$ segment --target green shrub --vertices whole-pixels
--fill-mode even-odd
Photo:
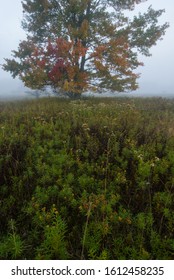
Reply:
[[[53,98],[1,104],[0,123],[0,259],[156,259],[173,259],[174,255],[174,166],[174,132],[173,128],[174,116],[174,101],[159,99],[133,99],[125,98],[107,99],[65,100]]]

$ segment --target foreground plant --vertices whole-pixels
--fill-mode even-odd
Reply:
[[[15,103],[2,103],[0,117],[0,247],[0,259],[134,259],[173,259],[174,255],[174,150],[174,132],[173,128],[174,116],[174,101],[158,99],[108,99],[69,100],[53,98],[45,98],[38,100],[26,101]]]

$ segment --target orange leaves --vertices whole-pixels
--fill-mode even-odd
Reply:
[[[72,63],[76,63],[81,57],[85,56],[87,49],[88,48],[83,47],[83,46],[80,40],[74,41],[68,41],[62,38],[57,38],[55,42],[51,43],[49,40],[46,48],[47,50],[45,54],[46,56],[55,57],[53,58],[58,59],[60,58],[64,60],[64,61],[68,61]]]
[[[93,57],[98,59],[102,59],[103,57],[104,52],[107,50],[107,45],[100,45],[102,46],[98,46],[94,49],[96,50],[91,54],[91,59]]]
[[[93,62],[97,71],[101,72],[101,74],[107,70],[106,62],[104,58],[105,51],[106,53],[107,51],[107,46],[102,45],[97,47],[96,47],[95,51],[91,54],[91,58],[93,59]]]
[[[89,37],[89,24],[88,20],[84,19],[81,24],[82,25],[74,27],[71,25],[69,25],[68,28],[69,33],[71,38],[79,38],[80,40],[84,40]]]
[[[39,60],[37,61],[37,65],[41,68],[44,69],[46,65],[46,60],[44,59]]]
[[[112,39],[107,43],[103,46],[96,48],[96,52],[94,54],[95,59],[97,59],[101,61],[105,61],[105,63],[109,64],[111,69],[116,69],[120,68],[120,67],[125,69],[125,70],[130,67],[129,54],[129,47],[128,43],[123,39],[125,38],[119,38],[117,39]]]
[[[44,88],[44,86],[50,86],[55,89],[59,90],[60,89],[64,92],[68,92],[81,94],[85,90],[91,86],[95,89],[99,86],[119,91],[124,91],[126,87],[128,88],[135,89],[138,75],[133,73],[133,70],[140,64],[132,52],[127,40],[127,38],[122,36],[122,37],[113,38],[102,44],[95,47],[93,51],[87,48],[83,44],[83,40],[78,39],[70,40],[68,41],[61,37],[51,41],[50,39],[45,43],[41,45],[36,45],[32,42],[23,41],[19,47],[19,51],[15,53],[17,57],[21,57],[21,64],[15,64],[14,66],[8,62],[9,68],[13,70],[15,65],[17,69],[14,75],[19,75],[24,84],[31,88]],[[82,32],[86,32],[88,28],[88,22],[84,21],[82,25],[84,30]]]
[[[89,33],[89,23],[85,18],[82,23],[79,31],[80,35],[79,37],[82,39],[86,39],[84,38],[88,37]]]
[[[45,55],[47,56],[61,58],[66,58],[66,57],[68,54],[71,48],[72,47],[71,42],[69,42],[65,40],[62,38],[58,38],[53,42],[52,43],[49,39],[48,42],[46,46],[46,50]]]
[[[94,52],[91,56],[93,58],[93,62],[95,66],[98,71],[110,71],[114,70],[118,71],[119,68],[123,68],[125,69],[129,68],[128,53],[128,44],[121,39],[117,39],[113,39],[104,45],[103,45],[96,47],[95,51]]]
[[[65,80],[62,87],[65,92],[70,92],[78,94],[81,94],[83,90],[85,90],[86,89],[88,85],[87,80],[88,77],[86,73],[85,72],[77,71],[77,69],[76,67],[76,71],[71,69],[72,71],[73,78],[69,78],[71,77],[68,75],[68,79]],[[69,69],[67,69],[67,72],[69,72]]]
[[[19,76],[31,75],[32,69],[36,70],[40,69],[47,74],[47,78],[43,83],[48,84],[54,89],[58,87],[71,90],[81,89],[81,93],[88,85],[88,89],[105,89],[117,91],[128,89],[134,89],[134,85],[138,76],[132,73],[141,65],[138,60],[138,53],[148,56],[150,55],[149,50],[165,33],[168,24],[158,25],[158,18],[163,14],[164,10],[153,10],[150,6],[146,12],[130,18],[124,12],[124,10],[133,10],[137,4],[148,0],[124,0],[120,1],[76,0],[61,1],[51,0],[23,0],[22,4],[24,12],[24,18],[22,25],[27,33],[27,40],[22,42],[19,46],[19,50],[12,54],[18,61],[7,60],[3,68],[5,71],[9,71],[14,77]]]
[[[91,60],[94,66],[95,71],[95,78],[99,80],[98,85],[102,88],[107,88],[111,90],[122,91],[131,89],[133,90],[137,88],[136,79],[140,76],[132,71],[138,66],[142,64],[138,62],[137,58],[132,51],[126,36],[121,36],[116,38],[112,38],[106,43],[96,47],[94,51],[91,55]]]
[[[54,64],[52,69],[49,74],[50,78],[54,80],[56,76],[57,82],[62,79],[65,81],[64,84],[63,89],[66,90],[71,88],[72,89],[79,84],[82,89],[84,87],[81,83],[81,77],[82,73],[80,73],[79,64],[80,59],[84,56],[85,56],[87,49],[83,47],[81,42],[79,39],[77,42],[71,41],[67,41],[62,38],[58,38],[54,44],[49,43],[47,50],[48,50],[48,54],[47,55],[53,58],[54,58]],[[85,81],[84,79],[84,83],[85,85]]]
[[[108,69],[107,65],[98,60],[95,60],[94,63],[95,66],[98,71],[102,74],[108,70]]]
[[[33,44],[28,51],[28,47],[26,48],[27,54],[24,61],[26,68],[25,75],[21,76],[26,86],[40,88],[46,85],[50,85],[56,88],[61,88],[65,92],[69,92],[82,93],[83,89],[87,87],[87,74],[80,69],[80,62],[85,55],[86,55],[87,49],[83,47],[83,46],[80,40],[74,41],[68,41],[62,38],[58,38],[54,41],[49,40],[46,44],[39,47]]]
[[[48,9],[51,5],[48,0],[42,0],[43,2],[43,4],[42,4],[45,10],[47,11]]]
[[[80,40],[78,40],[75,44],[73,41],[72,50],[72,58],[73,56],[73,55],[78,56],[78,58],[85,56],[87,51],[87,48],[83,47],[83,46]]]

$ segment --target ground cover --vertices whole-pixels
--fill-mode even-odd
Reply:
[[[93,98],[78,100],[70,100],[51,98],[45,98],[36,100],[15,102],[0,102],[0,259],[174,259],[174,105],[174,100],[155,98],[140,99],[136,98]]]

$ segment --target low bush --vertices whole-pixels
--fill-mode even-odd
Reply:
[[[44,98],[40,100],[0,103],[0,251],[0,259],[139,259],[174,259],[174,254],[174,121],[174,101],[165,99],[140,99],[122,98],[108,99],[64,100],[52,98]]]

